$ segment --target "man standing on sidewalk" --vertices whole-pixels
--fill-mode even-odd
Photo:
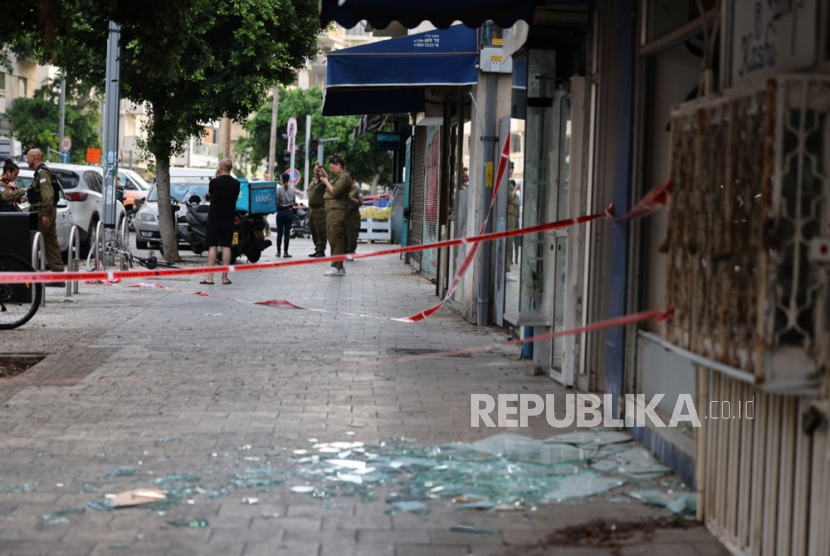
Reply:
[[[56,231],[56,210],[57,200],[54,195],[53,174],[44,164],[42,158],[42,152],[38,149],[31,149],[26,154],[28,166],[34,169],[34,180],[26,195],[30,204],[30,212],[38,212],[38,230],[44,238],[47,261],[52,272],[63,272],[64,268]],[[65,287],[65,282],[51,282],[46,284],[47,287]],[[93,233],[92,229],[87,233]]]
[[[222,258],[224,267],[230,265],[232,241],[234,233],[234,222],[237,201],[240,191],[240,182],[231,176],[232,162],[228,157],[220,161],[216,177],[209,181],[209,192],[204,196],[210,203],[205,238],[205,243],[209,247],[208,266],[212,267],[216,263],[218,247],[222,247]],[[213,274],[208,272],[208,278],[200,282],[202,284],[213,285]],[[232,284],[226,272],[222,274],[222,283],[226,285]]]
[[[324,257],[327,243],[326,226],[325,199],[326,188],[321,179],[321,168],[319,161],[315,164],[314,171],[314,175],[315,179],[308,191],[308,202],[310,211],[309,218],[309,225],[315,250],[309,257]]]

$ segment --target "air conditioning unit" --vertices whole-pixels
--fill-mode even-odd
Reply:
[[[667,304],[675,308],[675,316],[664,329],[665,342],[692,356],[695,361],[776,393],[809,394],[817,391],[821,371],[828,360],[828,334],[830,327],[830,264],[830,79],[814,75],[784,75],[759,87],[733,90],[720,97],[684,104],[672,113],[672,145],[671,176],[674,192],[670,202],[666,278]]]

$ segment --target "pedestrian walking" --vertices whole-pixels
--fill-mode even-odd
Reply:
[[[326,188],[321,179],[321,166],[319,161],[315,163],[314,172],[314,182],[309,186],[308,195],[308,202],[310,211],[309,218],[309,225],[315,250],[309,257],[324,257],[327,242],[325,202],[324,196],[326,192]]]
[[[0,176],[0,212],[21,212],[18,202],[26,196],[26,191],[19,189],[16,181],[19,173],[19,166],[10,158],[5,160],[2,176]]]
[[[352,179],[352,186],[348,199],[350,204],[349,209],[349,220],[347,224],[347,254],[351,254],[356,252],[357,243],[361,224],[360,208],[364,199],[361,190],[353,176]]]
[[[281,175],[282,185],[276,187],[277,213],[277,238],[276,242],[277,252],[277,257],[280,257],[282,252],[283,258],[292,258],[288,251],[292,225],[294,220],[294,206],[296,202],[297,191],[290,184],[290,174],[286,172]]]
[[[348,199],[352,184],[351,178],[346,171],[346,161],[337,153],[329,159],[330,168],[334,176],[330,182],[328,174],[325,169],[321,167],[321,180],[327,189],[324,195],[326,215],[326,231],[331,251],[331,256],[341,255],[345,254],[347,245],[346,228],[350,203]],[[345,276],[346,272],[342,261],[333,261],[330,268],[323,274],[326,276]]]
[[[42,152],[38,149],[32,149],[27,152],[27,162],[30,168],[34,168],[34,179],[26,195],[30,204],[30,212],[38,213],[38,230],[44,238],[47,259],[49,267],[52,272],[64,272],[64,266],[58,241],[56,227],[56,208],[58,197],[55,192],[54,177],[48,167],[43,163]],[[65,282],[51,282],[46,284],[47,287],[65,287]]]
[[[222,262],[224,266],[229,266],[231,262],[231,253],[234,231],[234,222],[236,214],[236,205],[240,190],[240,182],[231,176],[232,162],[228,157],[220,161],[216,176],[209,183],[209,190],[205,197],[210,203],[208,214],[208,220],[205,233],[205,243],[209,247],[208,266],[213,267],[217,261],[218,248],[222,247]],[[208,285],[214,284],[212,271],[199,284]],[[222,284],[227,285],[231,284],[227,272],[222,272]]]

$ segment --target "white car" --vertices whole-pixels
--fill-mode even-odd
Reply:
[[[103,181],[100,167],[65,164],[47,163],[47,166],[59,180],[72,210],[72,224],[79,226],[82,256],[88,252],[98,222],[102,220],[103,206]],[[116,201],[116,225],[120,225],[122,219],[126,218],[126,212],[123,205],[120,201]]]

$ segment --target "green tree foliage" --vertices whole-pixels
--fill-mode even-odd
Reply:
[[[378,175],[380,180],[388,179],[392,163],[391,156],[386,152],[374,150],[373,135],[365,135],[353,142],[353,131],[360,121],[360,116],[322,116],[323,95],[319,87],[308,89],[281,89],[279,98],[276,166],[279,173],[288,169],[289,163],[283,161],[283,155],[287,148],[287,140],[283,138],[290,117],[296,118],[298,127],[296,143],[299,149],[294,161],[297,169],[304,168],[305,157],[306,115],[311,115],[311,138],[338,138],[325,144],[325,158],[338,152],[346,159],[349,172],[360,182],[370,182]],[[245,125],[250,136],[237,143],[237,150],[243,153],[258,166],[266,165],[269,155],[272,112],[272,100],[268,100]],[[310,167],[316,161],[316,152],[311,152]]]
[[[58,80],[47,84],[37,90],[32,98],[17,98],[14,107],[7,112],[14,137],[20,141],[24,153],[32,148],[39,148],[46,152],[47,147],[57,150],[59,145],[57,134],[59,127],[59,98],[60,84]],[[101,123],[100,105],[97,99],[92,97],[88,88],[73,86],[68,86],[65,110],[65,134],[72,138],[71,161],[84,161],[87,148],[101,148],[101,141],[98,131]]]
[[[155,159],[160,200],[169,198],[169,165],[171,157],[181,152],[191,136],[203,134],[204,124],[225,117],[242,122],[260,106],[276,84],[293,82],[296,73],[316,51],[319,24],[316,0],[192,0],[127,2],[123,0],[46,0],[61,7],[61,16],[48,18],[42,23],[40,10],[34,9],[20,15],[27,21],[38,20],[30,34],[15,32],[13,46],[28,49],[37,60],[50,62],[66,70],[68,75],[84,78],[103,85],[104,65],[109,18],[121,24],[121,97],[148,108],[147,141],[142,145]],[[160,201],[160,226],[166,258],[178,259],[175,224],[170,204]]]

